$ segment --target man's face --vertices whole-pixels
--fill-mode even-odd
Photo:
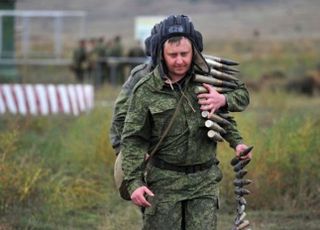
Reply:
[[[164,44],[163,51],[163,55],[166,65],[168,69],[169,75],[173,81],[177,81],[183,78],[187,72],[190,68],[192,61],[193,52],[192,51],[192,44],[190,40],[184,37],[180,40],[175,42],[170,42],[169,44],[168,39]]]

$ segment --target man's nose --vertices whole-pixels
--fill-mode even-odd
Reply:
[[[176,63],[180,64],[183,63],[183,59],[179,54],[176,59]]]

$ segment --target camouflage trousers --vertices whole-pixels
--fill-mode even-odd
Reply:
[[[222,178],[222,174],[219,168],[215,165],[210,169],[195,173],[188,174],[166,170],[164,170],[152,167],[146,178],[148,186],[155,195],[154,197],[147,197],[152,206],[145,209],[143,216],[144,230],[179,230],[177,229],[186,230],[213,230],[217,228],[217,211],[219,206],[218,201],[218,183]]]
[[[173,203],[162,203],[158,204],[154,214],[149,212],[144,214],[144,223],[143,230],[185,230],[213,230],[217,229],[217,199],[207,198],[197,198],[199,199],[189,200],[183,201],[172,204]]]

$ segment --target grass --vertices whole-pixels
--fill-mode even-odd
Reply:
[[[114,156],[108,138],[112,106],[96,107],[91,113],[78,117],[59,116],[51,117],[2,117],[0,121],[1,145],[1,210],[0,225],[13,229],[127,229],[128,224],[134,229],[140,229],[141,219],[139,210],[130,203],[120,199],[114,187],[112,173]],[[317,140],[320,130],[318,117],[320,111],[311,108],[318,108],[320,101],[316,98],[295,98],[285,94],[272,94],[264,93],[252,95],[252,106],[244,113],[236,114],[239,129],[248,144],[254,145],[254,160],[248,167],[248,177],[255,182],[248,188],[254,193],[248,197],[248,218],[255,229],[301,229],[304,225],[310,229],[316,229],[320,214],[318,210],[319,199],[317,193],[319,186],[319,144]],[[234,216],[234,198],[232,185],[233,175],[229,162],[234,152],[224,143],[219,148],[219,157],[224,175],[224,179],[221,185],[221,201],[222,207],[219,219],[219,229],[230,229]],[[101,100],[111,100],[110,87],[106,85],[96,95]],[[279,225],[281,221],[285,221],[287,225]]]

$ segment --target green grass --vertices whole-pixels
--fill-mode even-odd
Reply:
[[[51,117],[2,117],[0,121],[1,163],[0,189],[1,197],[1,224],[9,226],[13,229],[126,229],[129,223],[133,230],[141,227],[141,218],[139,210],[130,203],[121,200],[114,187],[112,173],[114,157],[108,138],[111,115],[111,107],[97,107],[91,113],[78,117],[59,116]],[[318,210],[319,198],[318,194],[319,184],[319,144],[318,140],[320,127],[318,110],[320,102],[317,98],[296,98],[282,93],[274,94],[265,93],[252,95],[252,104],[245,113],[236,114],[238,126],[247,144],[254,145],[254,157],[248,168],[249,172],[248,177],[255,182],[249,187],[253,194],[248,197],[248,217],[258,229],[291,229],[289,228],[276,228],[278,221],[271,210],[278,210],[284,219],[295,226],[303,221],[307,214],[295,218],[287,217],[289,211],[291,216],[301,212],[304,213],[313,212],[307,225],[312,229],[319,216]],[[218,154],[224,174],[224,179],[221,185],[221,229],[229,229],[234,216],[233,173],[229,163],[234,153],[225,143],[220,145]],[[110,88],[106,87],[97,93],[100,99],[111,99],[109,92]],[[268,215],[272,219],[269,223]],[[262,212],[258,210],[270,210]]]

